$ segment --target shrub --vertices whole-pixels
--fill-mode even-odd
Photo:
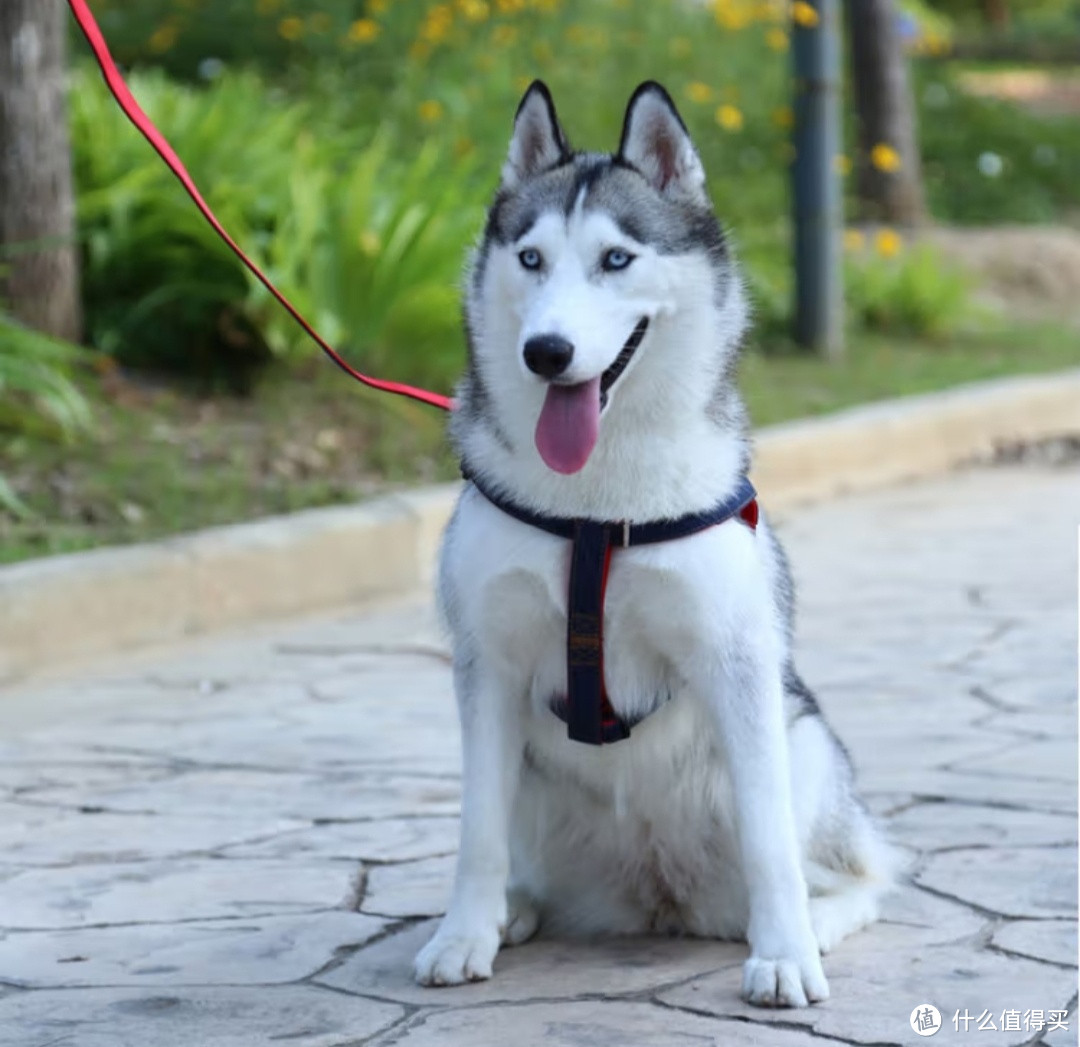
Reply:
[[[228,74],[207,91],[180,86],[156,72],[134,76],[132,90],[174,142],[227,228],[327,339],[348,349],[361,368],[401,354],[394,369],[445,382],[462,355],[453,298],[464,247],[481,220],[465,161],[448,159],[434,142],[407,160],[393,158],[387,133],[361,146],[356,135],[309,133],[313,107],[276,96],[252,73]],[[205,385],[225,382],[238,392],[248,388],[257,368],[271,357],[293,358],[314,353],[316,348],[210,229],[159,159],[134,130],[123,125],[106,94],[84,72],[71,101],[81,233],[85,246],[84,289],[90,343],[130,366],[185,373]],[[436,365],[427,353],[435,341],[441,354]],[[438,324],[431,317],[433,301],[442,303]],[[409,303],[425,303],[413,322]]]
[[[8,435],[23,433],[68,440],[90,428],[90,415],[88,405],[71,380],[70,372],[78,351],[73,347],[25,328],[0,312],[0,430]],[[0,507],[18,516],[28,515],[29,511],[0,473]]]
[[[855,322],[868,329],[932,338],[953,332],[970,312],[970,280],[963,271],[944,262],[938,252],[930,245],[922,244],[892,255],[893,247],[887,247],[885,253],[859,253],[848,256],[845,267],[845,282],[849,314]],[[882,246],[894,244],[893,235],[887,230],[880,233]]]

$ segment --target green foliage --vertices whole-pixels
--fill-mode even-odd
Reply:
[[[713,198],[746,267],[761,342],[782,338],[789,322],[791,290],[788,187],[790,100],[789,8],[783,0],[433,0],[411,4],[367,0],[98,0],[95,8],[121,59],[210,84],[182,88],[154,69],[135,76],[136,93],[164,128],[228,226],[318,329],[359,363],[388,376],[446,387],[461,363],[456,280],[504,155],[513,111],[526,84],[537,75],[550,83],[571,141],[594,148],[614,148],[628,94],[641,79],[660,78],[672,92],[702,154]],[[73,95],[88,273],[88,312],[95,344],[132,363],[177,367],[218,382],[217,364],[241,387],[268,356],[289,359],[313,352],[305,336],[213,237],[145,144],[135,134],[102,133],[119,122],[103,90],[83,77]],[[918,72],[918,92],[929,196],[935,217],[946,222],[1051,221],[1080,207],[1080,121],[1042,121],[1015,108],[963,95],[943,66],[932,62]],[[852,322],[922,327],[920,288],[893,277],[895,263],[877,277],[853,274]],[[950,22],[930,0],[904,0],[931,52],[946,38]],[[917,258],[908,267],[917,275],[929,264]]]
[[[925,181],[933,215],[948,223],[971,224],[1014,222],[1055,222],[1068,213],[1080,211],[1080,117],[1033,117],[1010,103],[965,94],[948,68],[933,65],[920,69],[917,84],[921,102],[920,131]]]
[[[0,431],[9,436],[20,433],[67,441],[89,430],[90,415],[87,403],[71,381],[70,370],[78,352],[74,347],[29,330],[0,312]],[[29,511],[0,472],[0,507],[18,516],[29,516]]]
[[[867,254],[848,257],[845,267],[845,284],[849,313],[856,322],[866,329],[932,339],[954,332],[970,313],[970,280],[962,270],[946,264],[931,246],[922,244],[890,258]]]
[[[1010,18],[1025,22],[1074,19],[1080,21],[1080,4],[1075,0],[1013,0],[1008,6]],[[986,8],[985,0],[924,0],[927,6],[940,11],[950,17],[971,23],[984,21]]]
[[[394,371],[411,370],[416,378],[447,384],[460,365],[462,347],[453,298],[464,247],[481,218],[465,161],[448,159],[437,142],[428,143],[411,157],[392,156],[387,133],[366,144],[330,125],[319,138],[305,130],[313,118],[313,107],[277,96],[253,73],[229,74],[207,91],[180,86],[157,71],[133,77],[133,88],[147,112],[166,130],[227,228],[332,343],[340,343],[360,366],[377,367],[388,358],[403,358]],[[313,353],[315,347],[210,229],[159,159],[135,132],[123,125],[110,100],[85,70],[71,101],[81,233],[85,246],[84,289],[91,344],[131,366],[184,373],[204,386],[224,384],[237,391],[247,390],[258,368],[272,357],[292,358]]]

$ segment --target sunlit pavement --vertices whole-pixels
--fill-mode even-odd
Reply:
[[[410,963],[446,902],[458,827],[458,736],[446,653],[427,601],[285,625],[132,658],[0,692],[0,1044],[9,1047],[253,1047],[280,1041],[301,1047],[361,1045],[774,1045],[923,1043],[908,1019],[926,1004],[941,1012],[937,1043],[1076,1045],[1077,1041],[1076,600],[1080,468],[1027,466],[977,470],[789,514],[781,523],[800,587],[800,667],[853,755],[867,800],[911,858],[910,879],[888,901],[884,921],[848,940],[824,960],[833,999],[809,1010],[765,1012],[737,1000],[744,945],[680,940],[634,940],[591,944],[539,941],[501,953],[492,982],[428,991],[410,982]]]

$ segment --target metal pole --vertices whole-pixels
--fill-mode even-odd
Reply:
[[[840,110],[841,76],[841,43],[840,16],[841,0],[814,0],[795,5],[792,34],[792,49],[794,64],[794,159],[792,167],[794,213],[795,295],[794,337],[797,343],[835,360],[843,356],[842,201],[838,158],[842,152]]]

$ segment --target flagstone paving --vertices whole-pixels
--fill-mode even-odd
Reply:
[[[738,1001],[743,945],[686,940],[538,941],[502,953],[491,982],[436,991],[412,983],[409,963],[446,903],[455,850],[459,799],[457,728],[446,652],[426,598],[211,639],[0,690],[0,1047],[254,1047],[281,1042],[307,1047],[528,1047],[905,1045],[923,1042],[908,1021],[915,1008],[934,1004],[942,1015],[936,1042],[1064,1047],[1077,1044],[1076,600],[1080,467],[1035,465],[983,469],[806,509],[780,521],[800,586],[800,663],[855,759],[865,796],[910,860],[907,877],[887,903],[882,922],[846,941],[824,960],[833,998],[808,1010],[767,1012]]]

